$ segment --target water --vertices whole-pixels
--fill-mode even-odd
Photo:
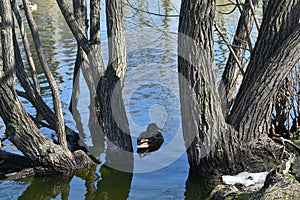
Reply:
[[[149,123],[156,122],[163,130],[165,141],[160,150],[144,157],[134,154],[134,173],[125,173],[106,167],[103,162],[94,169],[84,170],[68,176],[55,175],[48,177],[39,177],[27,179],[23,182],[0,182],[1,199],[137,199],[189,199],[204,198],[209,187],[204,179],[193,175],[189,176],[189,168],[182,137],[177,71],[177,55],[176,34],[178,21],[177,17],[166,17],[150,15],[146,13],[137,12],[127,6],[125,10],[126,38],[128,57],[128,67],[123,92],[123,96],[129,122],[134,147],[136,151],[136,138],[140,132],[144,131]],[[73,117],[68,110],[68,106],[72,90],[72,76],[77,48],[76,43],[65,22],[54,0],[41,0],[36,2],[39,9],[33,14],[38,26],[43,46],[48,62],[61,90],[61,97],[66,123],[72,128],[78,131],[88,146],[91,152],[102,161],[105,161],[105,142],[101,138],[97,124],[91,124],[90,115],[90,105],[89,92],[82,76],[80,84],[81,90],[77,113]],[[141,10],[168,15],[178,15],[180,7],[180,1],[174,0],[164,0],[150,1],[131,0],[132,4]],[[219,77],[228,52],[226,46],[221,43],[216,45],[216,64]],[[218,15],[216,20],[221,23],[226,30],[231,31],[235,29],[237,15],[235,12],[231,17]],[[40,68],[38,68],[43,98],[48,105],[52,105],[50,89]],[[103,54],[105,63],[107,63],[107,38],[106,38],[104,9],[102,7],[101,20],[101,33]],[[17,151],[7,140],[4,145],[7,150]],[[26,100],[22,99],[28,111],[34,113],[34,110]],[[52,131],[42,127],[42,132],[49,137]],[[220,38],[216,33],[215,40],[220,42]],[[224,11],[231,9],[222,7]]]

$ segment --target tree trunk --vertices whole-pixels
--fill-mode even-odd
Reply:
[[[221,103],[217,93],[213,68],[213,33],[212,29],[214,13],[214,1],[188,0],[182,2],[180,13],[178,44],[178,60],[180,95],[182,120],[185,143],[187,150],[189,163],[192,170],[197,171],[199,175],[209,176],[237,172],[245,169],[262,171],[274,167],[275,162],[273,157],[266,153],[266,149],[276,149],[276,145],[266,139],[259,141],[258,139],[267,134],[258,127],[266,121],[263,120],[270,116],[270,102],[289,70],[299,58],[299,51],[300,42],[299,25],[291,35],[283,42],[281,42],[281,48],[268,58],[262,67],[266,70],[260,70],[255,73],[257,83],[249,86],[247,96],[243,96],[243,101],[247,103],[246,111],[238,119],[242,121],[241,125],[239,129],[233,130],[230,125],[226,124],[221,109]],[[242,140],[237,139],[237,135],[241,136]],[[280,4],[280,0],[275,2]],[[278,155],[278,151],[274,155]]]
[[[242,69],[238,66],[243,66],[243,62],[246,48],[248,43],[250,40],[250,35],[255,16],[253,16],[250,3],[253,0],[246,0],[242,10],[241,15],[239,19],[232,46],[234,52],[236,56],[236,59],[233,54],[234,53],[230,53],[226,64],[224,72],[222,76],[222,81],[219,90],[224,97],[222,98],[228,103],[225,103],[225,107],[226,113],[227,115],[232,104],[236,94],[239,88],[239,79],[243,79],[245,68]],[[255,10],[258,5],[258,0],[255,0],[251,3],[255,4],[253,6]]]
[[[86,154],[81,151],[74,152],[74,155],[64,147],[60,145],[56,145],[42,135],[34,123],[27,114],[17,96],[15,89],[14,90],[15,85],[14,81],[15,77],[14,70],[15,72],[15,61],[13,39],[13,28],[14,26],[12,16],[11,5],[9,0],[1,0],[0,5],[2,22],[1,25],[1,37],[3,61],[3,71],[0,71],[0,100],[0,114],[6,126],[6,137],[35,165],[41,166],[43,169],[43,173],[48,172],[68,172],[72,170],[88,166],[93,163]]]
[[[72,96],[70,101],[69,108],[70,112],[73,113],[73,109],[77,108],[79,98],[80,90],[80,86],[79,88],[80,82],[80,78],[79,80],[80,74],[80,69],[82,65],[86,65],[87,63],[86,59],[85,58],[85,54],[81,47],[78,44],[77,51],[76,59],[74,67],[73,79],[73,83]],[[73,11],[75,19],[77,20],[81,27],[81,28],[84,32],[86,38],[86,36],[88,27],[87,22],[87,9],[85,0],[77,1],[73,0]]]
[[[126,52],[123,18],[123,0],[107,0],[106,3],[107,31],[109,43],[109,63],[107,68],[103,77],[100,78],[97,89],[97,102],[99,106],[99,114],[98,119],[100,124],[103,128],[105,134],[108,140],[107,155],[110,160],[107,160],[107,164],[112,167],[112,166],[127,171],[131,171],[132,167],[133,157],[132,153],[133,151],[128,122],[122,95],[123,83],[127,67]]]
[[[28,0],[23,0],[23,3],[25,12],[29,26],[30,27],[38,57],[39,60],[46,77],[51,89],[53,102],[55,113],[56,119],[55,121],[57,125],[56,126],[56,131],[58,138],[58,143],[62,145],[63,147],[67,149],[67,144],[65,130],[63,115],[62,111],[62,107],[60,99],[59,90],[58,86],[47,63],[47,61],[41,45],[41,43],[38,32],[37,26],[34,21],[32,14],[29,7],[29,3]]]
[[[221,171],[233,169],[235,167],[229,163],[234,163],[233,150],[235,143],[234,139],[226,125],[222,112],[218,94],[213,66],[214,56],[213,51],[213,33],[212,28],[214,19],[215,3],[213,0],[207,1],[194,1],[188,0],[182,2],[179,23],[178,50],[178,55],[179,81],[180,91],[181,111],[184,137],[187,150],[189,163],[192,170],[196,170],[200,175],[216,175]]]
[[[282,66],[278,66],[278,63],[274,63],[274,61],[280,59],[275,56],[282,56],[280,51],[284,50],[283,45],[288,51],[291,46],[284,46],[292,38],[287,38],[299,27],[300,5],[300,0],[295,1],[271,1],[268,6],[261,27],[256,45],[243,81],[230,115],[229,121],[239,133],[239,138],[245,140],[258,138],[262,135],[268,133],[271,122],[271,114],[275,100],[274,96],[279,88],[277,87],[278,83],[280,84],[291,69],[291,64],[295,64],[295,60],[289,60],[294,63],[287,63],[287,60],[282,60],[281,58]],[[285,74],[285,76],[281,76],[276,80],[272,79],[274,84],[266,81],[272,77],[264,77],[263,75],[272,75],[269,70],[271,65],[278,70],[282,70],[282,74]],[[254,96],[261,93],[268,94],[268,97],[257,99],[262,96]],[[288,55],[297,59],[297,52],[293,51]],[[254,114],[255,111],[259,112],[253,116],[248,114]],[[265,83],[270,84],[268,89]],[[297,42],[297,37],[293,39]],[[293,45],[291,40],[289,45]],[[258,83],[262,83],[261,87]]]

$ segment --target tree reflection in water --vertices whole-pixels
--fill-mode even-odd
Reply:
[[[133,173],[122,172],[108,167],[103,164],[100,169],[101,177],[100,177],[96,167],[84,170],[77,171],[75,174],[63,175],[57,175],[41,177],[36,177],[25,180],[31,184],[28,187],[19,198],[21,200],[29,199],[32,200],[46,200],[48,199],[59,198],[60,195],[62,199],[69,199],[71,181],[76,177],[80,178],[84,181],[86,193],[85,194],[85,199],[89,200],[96,199],[103,199],[118,200],[127,199],[129,194],[132,178]],[[82,194],[77,194],[79,199]],[[79,191],[74,192],[79,193]]]

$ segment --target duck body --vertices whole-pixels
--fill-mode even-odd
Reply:
[[[146,131],[141,133],[137,139],[137,145],[138,151],[147,150],[150,152],[151,151],[153,151],[158,150],[164,141],[163,135],[161,134],[160,129],[156,124],[152,123],[148,126]]]
[[[32,2],[28,2],[29,10],[30,8],[31,12],[38,10],[37,9],[37,4],[36,4]],[[23,4],[19,6],[20,9],[24,9],[24,8]]]

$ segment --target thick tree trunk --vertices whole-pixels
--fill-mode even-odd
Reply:
[[[213,33],[212,29],[214,13],[214,1],[188,0],[182,2],[180,14],[178,44],[178,59],[180,95],[182,120],[184,137],[188,155],[189,162],[192,171],[196,171],[201,175],[209,176],[212,175],[219,175],[223,173],[231,173],[247,169],[259,171],[269,169],[274,166],[275,162],[274,157],[268,156],[265,149],[272,149],[275,145],[265,138],[260,141],[258,139],[261,134],[254,131],[261,131],[260,126],[270,114],[271,105],[268,103],[273,100],[275,94],[281,83],[291,68],[299,58],[299,51],[300,41],[299,26],[285,41],[281,43],[281,47],[266,61],[264,66],[265,70],[261,70],[256,73],[256,83],[250,86],[243,100],[248,103],[248,110],[241,116],[242,126],[238,130],[239,134],[228,125],[225,122],[221,109],[221,103],[217,93],[213,68]],[[237,139],[237,135],[241,136],[242,140]],[[278,155],[278,151],[272,155]],[[251,143],[247,142],[251,139]],[[248,147],[252,144],[252,148]]]
[[[250,40],[250,35],[255,16],[253,16],[250,3],[252,0],[246,0],[241,13],[238,24],[235,34],[234,39],[232,46],[234,52],[236,56],[236,58],[231,51],[229,55],[222,78],[222,82],[221,82],[219,90],[221,93],[225,102],[225,109],[227,114],[232,104],[238,90],[241,82],[239,79],[242,79],[244,74],[245,68],[243,70],[239,67],[244,65],[243,64],[245,52],[247,45]],[[253,5],[254,9],[256,9],[258,5],[258,0],[253,0]]]
[[[212,28],[214,19],[215,3],[213,0],[207,1],[194,1],[188,0],[182,2],[180,14],[178,44],[179,84],[180,90],[181,111],[184,137],[187,150],[189,163],[192,170],[196,170],[200,175],[215,175],[222,171],[229,171],[235,166],[231,165],[234,163],[233,150],[237,144],[231,136],[231,130],[227,128],[223,117],[216,84],[216,80],[213,67],[213,59],[214,55],[213,50],[213,33]]]
[[[270,127],[271,119],[270,115],[272,111],[275,99],[274,96],[279,88],[278,85],[282,82],[287,74],[291,69],[291,64],[295,63],[298,53],[289,48],[294,45],[297,48],[289,36],[299,27],[300,5],[300,0],[290,1],[278,1],[270,1],[263,20],[256,45],[243,81],[235,103],[231,112],[229,121],[239,133],[239,138],[244,140],[255,139],[267,133]],[[276,76],[269,71],[271,66],[280,70],[285,76],[279,76],[276,81],[270,77],[266,77],[262,75]],[[287,50],[291,50],[289,56],[293,57],[293,60],[289,60],[285,57],[286,60],[282,60],[284,55],[287,56],[286,53],[282,56],[283,47]],[[263,98],[259,95],[255,96],[256,94],[269,95]],[[273,61],[280,61],[281,66]],[[266,82],[269,78],[273,82]],[[296,35],[294,35],[295,42],[297,40]],[[288,42],[291,46],[285,46]],[[267,88],[265,83],[270,84]],[[256,115],[252,116],[255,112],[257,112]],[[277,58],[277,56],[281,56],[282,58]]]

